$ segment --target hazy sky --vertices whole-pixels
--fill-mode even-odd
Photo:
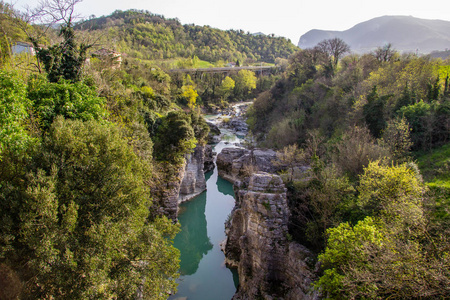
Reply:
[[[450,20],[450,1],[446,0],[399,0],[376,0],[372,1],[358,0],[271,0],[227,0],[221,1],[203,0],[85,0],[77,5],[76,9],[83,17],[108,15],[117,9],[125,10],[131,8],[148,10],[153,13],[161,14],[168,18],[178,18],[182,24],[193,23],[200,25],[207,25],[221,29],[241,29],[252,33],[259,32],[287,37],[296,45],[301,35],[312,29],[343,30],[350,28],[360,22],[384,15],[409,15],[420,18]],[[38,0],[6,0],[5,2],[15,3],[15,8],[19,9],[27,5],[34,7]]]

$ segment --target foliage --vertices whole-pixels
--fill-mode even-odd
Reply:
[[[26,297],[69,299],[91,298],[106,299],[113,297],[124,298],[134,297],[138,288],[145,282],[144,293],[150,299],[164,299],[163,294],[174,287],[177,267],[177,252],[165,237],[169,235],[173,237],[175,230],[169,222],[162,219],[148,222],[150,198],[147,181],[152,172],[148,162],[140,160],[122,137],[118,128],[109,124],[102,125],[96,121],[65,120],[59,116],[52,125],[39,150],[33,157],[33,163],[28,166],[27,174],[8,182],[1,192],[2,235],[1,254],[3,261],[17,272],[24,283]]]
[[[176,164],[180,163],[184,155],[190,153],[195,147],[196,142],[194,130],[191,125],[191,118],[183,112],[179,111],[168,112],[166,117],[162,118],[162,122],[157,131],[154,141],[154,152],[157,159],[170,161]]]
[[[231,77],[227,76],[222,81],[220,87],[220,92],[222,96],[223,100],[227,100],[233,91],[235,87],[235,82]]]
[[[406,165],[387,167],[373,161],[367,168],[361,178],[359,192],[359,203],[367,208],[371,207],[367,217],[353,226],[345,222],[327,231],[329,235],[325,252],[318,256],[325,270],[316,286],[321,288],[329,299],[348,299],[352,298],[373,299],[401,299],[419,297],[436,298],[449,296],[450,290],[446,287],[450,279],[448,269],[449,262],[448,252],[441,253],[439,248],[428,248],[428,243],[435,245],[433,240],[425,233],[422,199],[424,190],[417,173]]]
[[[293,143],[301,145],[306,141],[306,131],[317,129],[328,139],[336,139],[355,126],[368,127],[372,136],[376,138],[380,138],[388,123],[399,117],[405,117],[411,129],[412,150],[427,149],[444,144],[448,141],[449,124],[448,95],[448,80],[445,73],[448,62],[410,55],[399,56],[390,46],[370,54],[358,55],[354,54],[339,58],[338,66],[331,68],[333,59],[331,52],[326,50],[325,44],[314,48],[301,50],[291,56],[286,72],[272,87],[269,93],[260,94],[249,114],[250,128],[257,136],[264,137],[267,145],[281,148]],[[277,136],[284,137],[282,132],[288,132],[287,138],[276,139]]]
[[[239,98],[240,97],[246,97],[250,92],[252,90],[256,88],[256,84],[257,80],[255,75],[253,71],[247,70],[240,70],[237,75],[235,79],[235,84],[234,91],[235,97]]]
[[[164,60],[176,58],[182,58],[190,60],[196,57],[201,60],[212,62],[234,62],[238,61],[250,63],[255,61],[274,62],[277,57],[286,58],[298,48],[285,38],[266,35],[253,35],[242,31],[232,30],[224,31],[207,26],[197,26],[193,24],[183,25],[176,19],[168,19],[163,16],[151,13],[147,11],[132,10],[122,11],[118,10],[110,15],[81,22],[76,28],[82,30],[100,31],[106,34],[106,39],[113,37],[119,39],[116,43],[119,51],[128,53],[135,58],[151,60]]]
[[[26,87],[23,81],[16,73],[0,70],[0,87],[1,91],[0,100],[0,160],[6,148],[15,153],[24,152],[29,144],[33,140],[27,130],[27,121],[32,104],[30,100],[26,98]]]
[[[48,128],[59,114],[69,119],[98,120],[106,118],[108,114],[105,105],[105,99],[97,96],[96,90],[81,82],[73,83],[64,81],[56,83],[47,82],[41,77],[36,77],[29,81],[28,90],[28,98],[33,101],[34,109],[44,128]]]
[[[386,126],[385,115],[385,109],[386,101],[389,96],[381,97],[378,96],[376,86],[374,86],[371,92],[367,95],[366,100],[367,98],[367,104],[363,106],[363,111],[366,123],[372,135],[376,138],[380,137],[381,133]]]
[[[190,109],[194,109],[198,95],[197,91],[196,91],[192,85],[186,85],[188,86],[183,86],[182,89],[181,97],[183,97],[187,103],[187,104]]]
[[[392,156],[395,161],[400,163],[404,162],[408,159],[409,151],[412,145],[413,145],[411,140],[410,135],[411,130],[405,118],[400,118],[389,121],[385,129],[382,133],[381,141],[378,143],[389,149]]]
[[[81,80],[82,71],[82,67],[86,60],[87,56],[87,50],[92,46],[84,44],[80,44],[78,47],[75,41],[75,33],[70,23],[61,26],[60,33],[64,40],[59,44],[51,46],[47,48],[43,48],[38,44],[38,40],[33,38],[32,40],[38,60],[43,64],[50,82],[58,82],[61,78],[73,82],[77,82]]]
[[[367,215],[374,215],[379,216],[387,223],[392,223],[396,221],[405,223],[405,227],[413,227],[423,224],[422,200],[425,191],[422,183],[422,179],[409,164],[388,167],[383,165],[378,161],[370,163],[360,177],[359,195],[358,204],[365,210]]]

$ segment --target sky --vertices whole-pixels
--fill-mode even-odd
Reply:
[[[163,15],[167,18],[178,18],[182,24],[208,25],[212,27],[225,30],[232,29],[240,29],[252,33],[260,32],[288,38],[296,45],[301,35],[312,29],[335,30],[346,30],[361,22],[377,17],[388,15],[404,15],[427,19],[438,19],[450,21],[450,1],[446,0],[379,0],[373,1],[355,0],[233,0],[214,1],[210,0],[84,0],[76,6],[76,10],[82,17],[87,18],[92,15],[99,16],[108,15],[117,10],[138,9],[147,10],[153,13]],[[3,0],[12,3],[16,9],[22,9],[27,6],[35,7],[39,0]]]

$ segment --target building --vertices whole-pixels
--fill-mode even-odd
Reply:
[[[23,53],[27,53],[33,55],[33,57],[36,53],[32,43],[24,42],[16,42],[12,45],[11,50],[12,54],[14,55]]]

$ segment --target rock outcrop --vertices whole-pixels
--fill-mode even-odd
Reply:
[[[191,154],[187,155],[186,160],[186,164],[183,177],[180,186],[178,199],[178,203],[180,203],[191,199],[195,197],[205,190],[206,190],[206,182],[204,173],[205,151],[205,146],[197,146]]]
[[[312,253],[304,247],[289,240],[288,231],[289,212],[286,195],[286,189],[281,178],[277,175],[261,172],[252,175],[247,180],[235,182],[235,188],[236,206],[232,213],[231,219],[226,225],[227,239],[223,245],[227,264],[238,269],[240,285],[236,294],[233,299],[271,299],[275,298],[292,299],[315,299],[314,295],[309,295],[313,274],[309,265],[313,265]]]
[[[214,159],[216,155],[217,154],[213,151],[213,147],[211,145],[207,145],[205,146],[204,155],[204,165],[203,169],[204,173],[206,173],[212,171],[215,167]]]
[[[217,160],[216,162],[220,176],[233,183],[238,180],[242,180],[255,172],[259,171],[271,173],[276,173],[280,168],[273,163],[277,160],[276,151],[270,150],[256,149],[252,151],[241,148],[226,148],[217,156]]]
[[[204,146],[198,145],[191,154],[186,156],[185,163],[175,169],[165,172],[165,177],[161,181],[161,185],[156,185],[153,191],[154,196],[158,199],[159,211],[174,221],[178,218],[178,206],[180,202],[186,201],[191,199],[203,192],[206,188],[205,172],[212,170],[214,167],[214,153],[211,146]]]

